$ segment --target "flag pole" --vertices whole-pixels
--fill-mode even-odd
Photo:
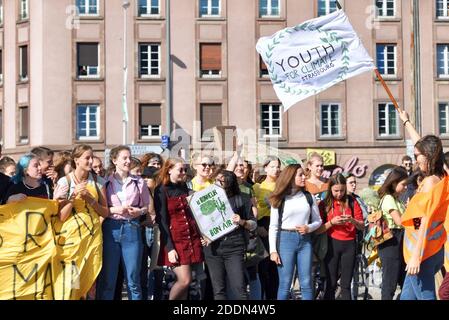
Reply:
[[[342,7],[338,0],[336,0],[336,2],[337,8],[341,10],[342,8]]]
[[[382,85],[386,91],[390,99],[393,103],[395,107],[398,111],[401,111],[396,100],[392,94],[389,88],[385,82],[383,78],[379,72],[377,68],[374,70],[376,75],[380,81]]]
[[[375,68],[374,71],[377,77],[380,81],[382,85],[387,93],[390,99],[393,103],[395,107],[398,111],[402,111],[401,110],[396,100],[392,94],[388,86],[379,72],[377,68]],[[342,8],[342,7],[338,0],[336,0],[336,4],[338,9],[341,10]]]

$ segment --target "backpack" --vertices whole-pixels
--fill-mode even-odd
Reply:
[[[380,202],[377,210],[368,215],[367,220],[368,221],[367,232],[363,240],[367,243],[368,248],[373,249],[379,245],[392,238],[393,238],[393,234],[391,230],[390,230],[388,226],[388,222],[383,218],[382,203],[383,197]]]
[[[95,172],[90,172],[92,175],[94,182],[95,187],[98,197],[98,202],[101,203],[102,198],[102,194],[99,188],[98,189],[97,180],[98,180],[97,175]],[[67,195],[67,200],[69,197],[70,193],[71,179],[70,174],[67,174],[65,177],[67,181],[68,188]]]

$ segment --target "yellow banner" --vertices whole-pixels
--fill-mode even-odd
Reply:
[[[58,219],[58,202],[50,200],[29,197],[23,201],[0,206],[0,300],[11,299],[36,299],[57,300],[80,299],[85,296],[92,286],[101,269],[102,261],[102,236],[101,227],[98,215],[90,206],[86,206],[83,200],[75,199],[74,210],[68,219],[63,223]]]
[[[308,160],[310,155],[311,154],[315,152],[319,154],[323,157],[324,162],[324,166],[328,166],[335,165],[336,163],[335,156],[335,152],[330,150],[320,149],[306,149],[307,157]]]

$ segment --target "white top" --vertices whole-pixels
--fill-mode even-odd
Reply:
[[[115,192],[122,206],[127,206],[126,200],[127,200],[126,188],[123,188],[124,184],[125,186],[131,178],[129,176],[122,182],[124,183],[120,183],[115,177],[112,179],[113,183],[113,189]]]
[[[70,187],[68,192],[68,196],[70,197],[74,191],[76,186],[74,174],[74,172],[69,172],[70,178]],[[97,175],[96,179],[97,181],[98,190],[102,190],[100,189],[105,185],[105,181],[102,177]],[[67,186],[68,182],[66,177],[64,176],[58,180],[57,184],[61,186],[61,187],[66,186]],[[95,186],[95,181],[93,176],[91,172],[89,172],[87,183]]]
[[[279,229],[293,229],[298,226],[308,225],[310,234],[321,226],[322,222],[316,201],[313,197],[313,203],[312,210],[310,210],[310,206],[303,192],[299,192],[294,195],[286,196],[282,218],[281,228],[279,228],[278,223],[279,216],[278,215],[278,208],[271,207],[271,211],[269,231],[269,243],[270,253],[277,252],[276,247],[276,240]],[[309,217],[311,213],[312,215],[311,223],[309,225]]]

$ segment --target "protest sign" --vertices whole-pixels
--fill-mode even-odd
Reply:
[[[207,188],[193,194],[190,200],[190,206],[199,228],[202,234],[212,241],[213,241],[227,234],[237,228],[238,226],[232,222],[231,218],[234,213],[230,205],[224,189],[216,185],[212,185]]]

